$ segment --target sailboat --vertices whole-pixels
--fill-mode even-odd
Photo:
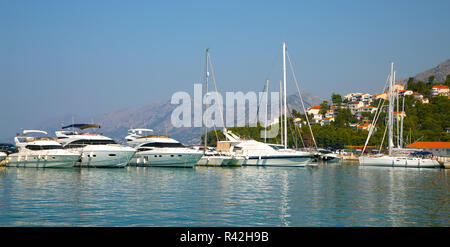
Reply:
[[[226,153],[221,153],[213,150],[209,150],[207,146],[207,139],[208,129],[205,125],[204,143],[203,152],[203,156],[198,161],[195,165],[202,166],[233,166],[238,165],[238,161],[233,156]],[[208,82],[210,73],[209,72],[209,66],[210,62],[209,55],[209,49],[206,49],[206,59],[205,82],[205,95],[208,95]],[[215,79],[214,82],[215,84]]]
[[[441,166],[438,161],[427,158],[408,156],[402,155],[394,152],[394,141],[393,137],[394,129],[394,99],[395,101],[394,88],[395,75],[394,68],[394,63],[391,63],[391,70],[389,76],[389,90],[388,92],[389,96],[388,119],[388,155],[381,155],[369,157],[370,156],[364,156],[364,152],[372,133],[373,133],[375,127],[376,121],[378,118],[374,116],[373,122],[370,128],[363,150],[359,159],[360,165],[365,166],[374,166],[397,167],[431,168],[436,168]],[[378,112],[381,108],[376,111]],[[398,115],[397,120],[398,122]]]
[[[283,96],[283,100],[282,104],[284,117],[283,124],[280,123],[282,127],[282,140],[284,140],[283,144],[281,148],[277,148],[273,145],[250,139],[248,140],[244,139],[224,128],[223,133],[226,137],[228,141],[218,141],[218,149],[232,155],[238,164],[246,166],[271,166],[294,167],[302,167],[310,164],[313,159],[313,154],[308,152],[304,152],[293,150],[287,148],[287,111],[286,88],[286,43],[283,43],[283,76],[284,86],[280,92]]]

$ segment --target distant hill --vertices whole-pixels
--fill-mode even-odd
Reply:
[[[173,111],[177,106],[170,104],[170,100],[162,100],[149,103],[141,107],[114,110],[106,113],[91,117],[75,116],[73,120],[77,123],[95,123],[101,125],[100,132],[120,142],[124,141],[124,138],[127,134],[127,130],[131,128],[150,128],[154,130],[155,134],[167,134],[183,143],[188,145],[199,144],[203,129],[198,127],[184,128],[175,128],[171,123],[171,115]],[[54,136],[54,131],[59,129],[64,125],[72,124],[72,116],[66,115],[58,118],[52,119],[41,124],[39,128],[50,131]],[[324,99],[314,95],[304,92],[302,96],[306,107],[320,104]],[[294,94],[289,96],[287,100],[289,109],[296,109],[303,113],[298,94]],[[244,116],[236,116],[239,118]]]
[[[446,80],[446,76],[450,74],[450,59],[447,59],[439,64],[439,65],[435,67],[422,72],[414,76],[414,80],[417,81],[422,81],[427,82],[430,75],[434,75],[435,77],[435,82],[443,82]],[[405,83],[407,80],[406,78]]]

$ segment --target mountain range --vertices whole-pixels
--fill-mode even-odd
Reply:
[[[73,121],[76,123],[95,123],[101,126],[100,132],[103,134],[112,138],[119,142],[123,142],[129,128],[149,128],[154,130],[154,134],[164,135],[168,135],[187,145],[200,144],[200,139],[204,129],[200,127],[174,127],[171,122],[171,114],[178,105],[171,104],[169,99],[151,102],[143,106],[139,107],[115,110],[110,111],[106,113],[91,117],[66,115],[46,121],[40,124],[39,128],[47,130],[53,133],[64,125],[69,125]],[[303,91],[302,96],[306,107],[322,103],[324,99]],[[287,97],[287,101],[289,109],[296,109],[303,113],[298,94],[294,94]],[[247,117],[249,106],[247,103],[245,110]],[[236,121],[246,116],[237,116]],[[248,117],[243,121],[248,123]],[[193,120],[193,112],[191,117]]]
[[[447,59],[439,64],[439,65],[435,67],[419,73],[413,77],[415,82],[416,81],[422,81],[427,82],[430,75],[434,75],[435,77],[435,82],[443,82],[446,80],[446,76],[450,74],[450,59]],[[407,80],[408,79],[404,80],[407,81]]]

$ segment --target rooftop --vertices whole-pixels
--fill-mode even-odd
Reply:
[[[450,148],[450,142],[416,142],[411,144],[405,147],[409,148]]]
[[[310,107],[310,109],[321,109],[321,107],[319,106],[314,106]]]
[[[449,87],[445,85],[436,85],[432,87],[434,88],[445,89],[449,89]]]

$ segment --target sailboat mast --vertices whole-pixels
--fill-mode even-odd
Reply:
[[[265,117],[264,119],[265,123],[264,125],[265,129],[264,142],[266,142],[267,136],[267,125],[268,119],[267,121],[268,111],[268,94],[269,80],[266,80],[266,94],[265,111]]]
[[[388,139],[388,144],[389,156],[393,155],[392,154],[393,140],[393,106],[394,102],[393,87],[394,68],[394,64],[392,61],[391,66],[390,78],[389,93],[389,105],[388,124],[389,128]]]
[[[397,141],[397,148],[400,148],[400,142],[399,125],[399,113],[400,115],[399,108],[399,96],[398,89],[397,87],[395,91],[396,101],[396,108],[397,112],[396,117],[396,123]],[[394,71],[394,82],[395,84],[396,72],[396,71]]]
[[[283,133],[283,109],[283,102],[282,97],[283,99],[282,83],[280,79],[280,100],[279,98],[280,104],[280,121],[279,120],[280,126],[280,131],[281,145],[284,145],[284,140],[283,142],[284,137]]]
[[[402,148],[404,143],[403,140],[403,124],[404,112],[405,96],[403,93],[402,100],[402,110],[401,121],[400,126],[401,124],[400,133],[400,148]]]
[[[206,61],[205,78],[205,97],[207,97],[208,91],[208,85],[209,69],[208,65],[209,63],[208,59],[209,55],[208,56],[209,50],[207,47],[206,52]],[[205,121],[205,127],[204,144],[204,154],[206,153],[207,145],[207,133],[208,129],[206,123],[206,119]],[[207,106],[205,104],[205,111]]]
[[[287,43],[283,42],[283,86],[284,86],[283,90],[284,108],[284,141],[285,139],[284,145],[284,149],[287,149],[287,111],[286,92],[286,44]]]

